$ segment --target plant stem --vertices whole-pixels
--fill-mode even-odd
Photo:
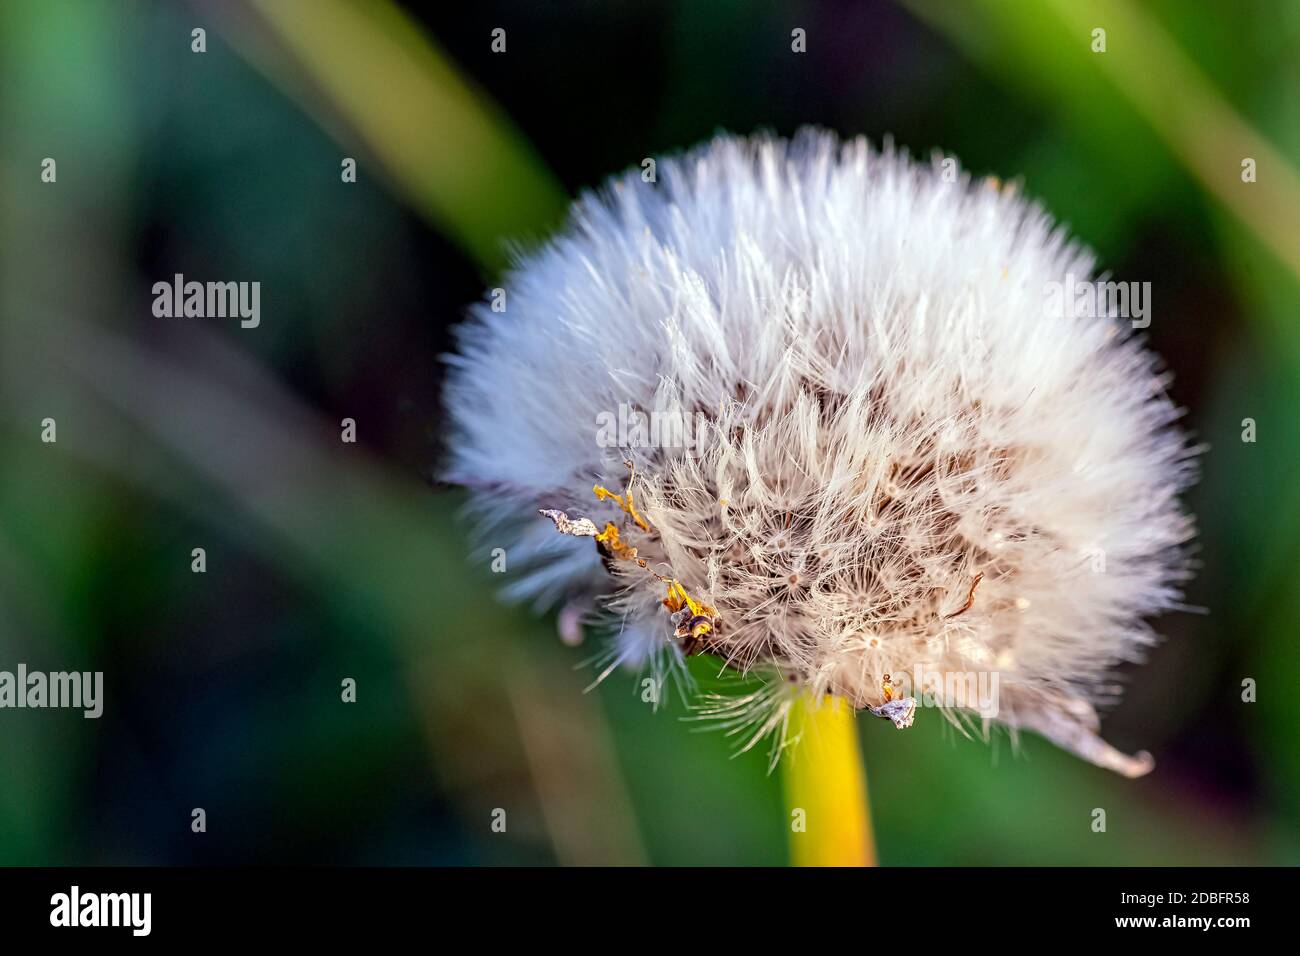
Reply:
[[[865,782],[854,712],[842,699],[829,697],[819,703],[805,693],[796,699],[790,712],[788,733],[795,742],[781,760],[790,837],[791,864],[798,866],[873,866],[877,864]]]

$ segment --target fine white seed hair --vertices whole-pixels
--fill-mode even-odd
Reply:
[[[541,249],[521,255],[504,281],[506,311],[480,303],[460,329],[446,389],[453,430],[448,478],[468,486],[487,546],[507,549],[514,597],[565,605],[566,628],[604,616],[614,636],[608,663],[678,667],[685,652],[706,651],[772,682],[767,690],[709,708],[736,728],[779,731],[792,688],[842,696],[861,709],[883,705],[885,678],[944,681],[936,702],[958,725],[1032,730],[1097,764],[1134,777],[1152,768],[1150,755],[1126,756],[1099,739],[1096,706],[1116,699],[1116,665],[1139,660],[1156,637],[1145,618],[1179,606],[1193,524],[1177,497],[1194,476],[1193,451],[1177,428],[1164,374],[1124,320],[1052,291],[1098,282],[1093,257],[1012,188],[957,173],[939,156],[923,165],[894,150],[807,130],[794,139],[723,137],[657,165],[655,183],[635,168],[576,201],[567,225]],[[539,508],[614,524],[644,564],[599,551],[590,538],[561,535]],[[663,601],[668,580],[716,614],[716,626],[699,642],[678,640]],[[644,529],[617,500],[592,496],[593,483],[631,494]]]

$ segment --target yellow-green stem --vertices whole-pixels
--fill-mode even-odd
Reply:
[[[819,702],[806,694],[799,697],[791,708],[788,732],[794,742],[781,761],[793,866],[875,866],[876,860],[865,779],[854,712],[843,700],[829,697]]]

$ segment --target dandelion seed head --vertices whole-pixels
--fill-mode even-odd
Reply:
[[[1039,208],[1011,190],[941,175],[941,165],[808,131],[793,140],[723,137],[658,165],[658,184],[642,183],[635,169],[577,200],[567,226],[543,248],[522,257],[507,278],[509,312],[478,306],[460,330],[447,391],[455,431],[450,477],[468,484],[491,541],[508,541],[516,598],[601,604],[620,621],[612,661],[672,668],[691,649],[717,654],[734,669],[873,709],[884,706],[883,675],[997,671],[1000,723],[1041,733],[1093,762],[1133,775],[1149,769],[1149,757],[1120,755],[1098,738],[1095,706],[1114,699],[1114,667],[1138,659],[1156,637],[1145,618],[1178,605],[1193,524],[1176,497],[1194,476],[1191,455],[1154,357],[1119,319],[1044,309],[1047,283],[1092,278],[1095,261]],[[667,443],[611,446],[597,423],[619,408],[672,414],[698,424],[689,447]],[[619,524],[644,564],[611,561],[585,540],[557,535],[538,508]],[[683,649],[663,605],[665,580],[673,580],[719,615],[707,642]],[[649,529],[636,527],[616,501],[591,498],[592,483],[630,491]],[[718,708],[739,726],[769,729],[775,722],[740,703]],[[775,690],[744,699],[765,708],[782,699]]]

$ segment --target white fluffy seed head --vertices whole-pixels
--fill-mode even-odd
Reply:
[[[645,183],[635,169],[576,202],[569,224],[544,248],[521,258],[506,282],[508,311],[480,304],[460,331],[447,392],[455,431],[450,477],[471,487],[492,546],[508,548],[517,596],[600,604],[617,615],[614,659],[637,664],[705,650],[774,682],[756,701],[781,707],[778,686],[838,694],[864,709],[885,703],[884,675],[992,675],[999,723],[1034,730],[1099,764],[1133,776],[1150,768],[1149,756],[1125,757],[1098,739],[1095,705],[1114,697],[1114,666],[1138,659],[1154,635],[1143,618],[1177,605],[1192,524],[1176,499],[1194,470],[1156,362],[1119,318],[1093,315],[1076,300],[1048,309],[1051,284],[1093,280],[1094,259],[1016,192],[899,155],[808,131],[794,140],[722,138],[658,165],[658,183]],[[539,507],[614,524],[645,565],[556,532]],[[672,580],[717,614],[717,626],[699,641],[678,639],[663,600]],[[644,529],[615,501],[592,497],[592,483],[632,492]],[[970,691],[938,701],[956,715],[978,707]],[[766,726],[760,714],[741,714],[741,723]]]

